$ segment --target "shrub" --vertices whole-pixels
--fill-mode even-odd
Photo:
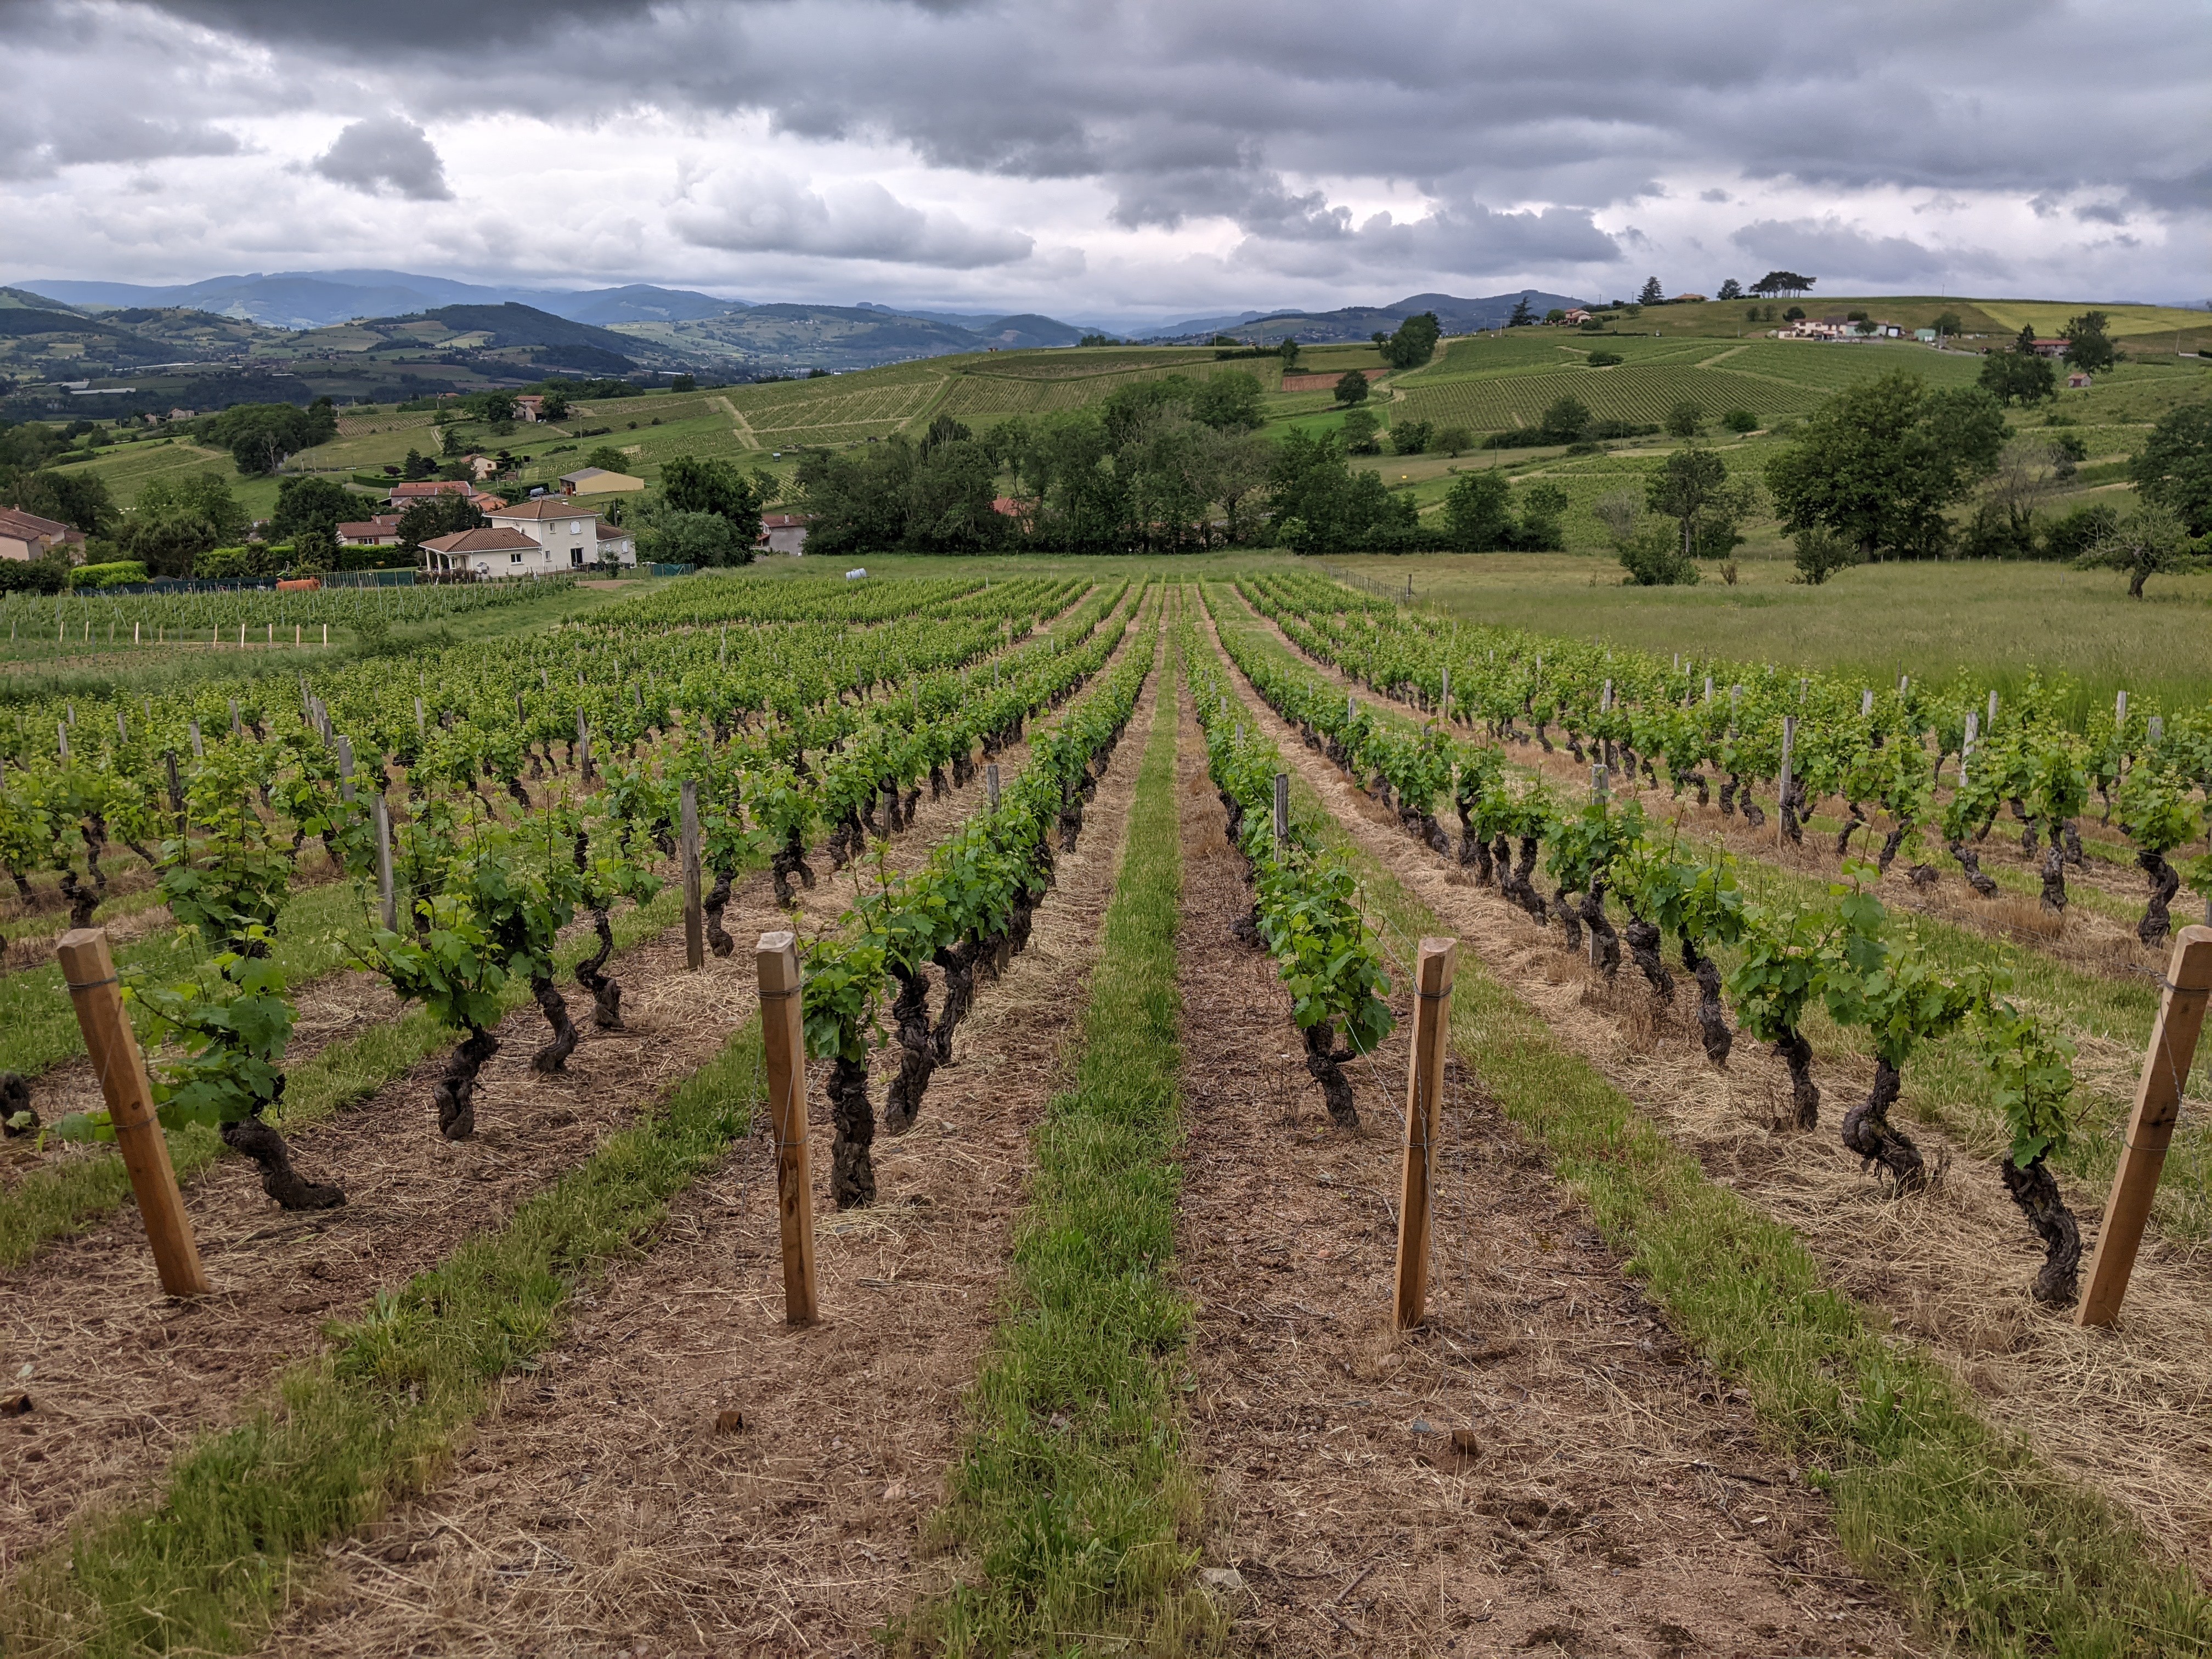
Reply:
[[[0,592],[17,591],[44,594],[61,593],[69,581],[70,568],[65,558],[49,558],[24,562],[0,560]]]
[[[1369,396],[1370,388],[1366,375],[1356,370],[1351,370],[1340,376],[1334,388],[1334,400],[1341,404],[1354,405],[1364,403]]]
[[[1474,438],[1468,429],[1462,426],[1449,426],[1441,429],[1435,435],[1432,447],[1438,452],[1455,456],[1474,447]]]
[[[1431,445],[1434,431],[1433,423],[1425,420],[1401,418],[1395,422],[1390,429],[1394,453],[1410,455],[1421,453]]]
[[[120,560],[77,567],[69,573],[69,585],[73,588],[105,588],[144,582],[149,579],[144,563],[133,560]]]
[[[1759,416],[1747,410],[1736,409],[1727,411],[1721,418],[1721,425],[1728,430],[1740,434],[1748,434],[1757,429],[1759,424]]]
[[[1654,517],[1642,524],[1632,537],[1620,546],[1618,557],[1633,586],[1697,585],[1700,575],[1694,561],[1682,551],[1679,530],[1668,521]]]
[[[1598,349],[1590,351],[1585,360],[1586,366],[1592,368],[1609,367],[1622,363],[1625,360],[1621,354],[1608,349]]]
[[[1817,526],[1796,532],[1795,562],[1800,575],[1796,580],[1806,585],[1819,586],[1837,571],[1861,562],[1858,548],[1831,531]]]

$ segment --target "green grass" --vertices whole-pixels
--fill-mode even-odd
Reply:
[[[1735,586],[1707,575],[1696,587],[1625,587],[1612,561],[1578,555],[1488,554],[1331,558],[1331,563],[1401,586],[1410,574],[1417,597],[1449,615],[1490,625],[1523,628],[1671,655],[1674,652],[1791,664],[1865,676],[1869,684],[1894,684],[1900,673],[1928,684],[1964,672],[2007,694],[2033,675],[2071,677],[2082,706],[2109,709],[2118,689],[2179,708],[2212,702],[2212,575],[2153,580],[2143,601],[2129,600],[2120,575],[2042,563],[1960,562],[1887,563],[1848,569],[1818,588],[1792,583],[1793,567],[1775,560],[1742,560]],[[1606,477],[1605,489],[1632,483],[1616,472]]]
[[[609,1138],[587,1162],[522,1206],[501,1230],[472,1239],[356,1322],[334,1326],[329,1355],[294,1367],[241,1425],[204,1437],[174,1462],[152,1507],[81,1519],[69,1544],[31,1563],[0,1607],[0,1648],[14,1655],[76,1656],[251,1651],[329,1540],[367,1522],[398,1499],[428,1490],[443,1470],[460,1432],[491,1404],[498,1377],[525,1366],[554,1341],[570,1296],[613,1261],[642,1250],[673,1197],[714,1166],[746,1129],[763,1092],[760,1027],[751,1021],[641,1122]]]
[[[1863,1576],[1897,1594],[1942,1642],[1989,1656],[2195,1656],[2212,1643],[2212,1613],[2187,1569],[2164,1558],[2104,1499],[2044,1465],[2023,1442],[1983,1422],[1969,1395],[1925,1353],[1887,1334],[1881,1315],[1821,1285],[1818,1266],[1796,1237],[1705,1174],[1595,1068],[1562,1046],[1532,1008],[1463,951],[1450,1015],[1452,1046],[1504,1113],[1549,1158],[1555,1178],[1576,1194],[1674,1327],[1720,1374],[1746,1387],[1763,1422],[1831,1496],[1844,1548]],[[1346,834],[1295,774],[1297,805],[1358,867],[1372,910],[1401,937],[1440,934],[1444,925]]]
[[[1091,982],[1074,1087],[1054,1098],[1034,1136],[1036,1170],[1015,1247],[1009,1308],[974,1389],[974,1424],[940,1527],[973,1570],[970,1582],[917,1613],[905,1640],[953,1655],[1060,1653],[1102,1641],[1112,1650],[1188,1650],[1212,1644],[1212,1619],[1201,1595],[1187,1587],[1203,1496],[1182,1458],[1176,1388],[1188,1309],[1171,1282],[1180,1104],[1176,939],[1181,878],[1175,789],[1177,707],[1171,678],[1163,681],[1137,785],[1123,866],[1103,926],[1101,955]]]

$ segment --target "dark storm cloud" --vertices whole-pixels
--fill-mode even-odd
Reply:
[[[344,127],[329,149],[314,159],[310,168],[325,178],[370,195],[390,191],[413,200],[446,200],[453,198],[441,158],[422,128],[401,117],[391,116],[361,119]]]
[[[1735,232],[1729,240],[1752,261],[1777,269],[1846,273],[1862,281],[1884,284],[1906,283],[1986,263],[1980,253],[1947,255],[1905,236],[1873,236],[1839,221],[1755,222]]]
[[[1714,246],[1740,210],[1744,255],[1796,247],[1869,279],[1954,268],[1961,256],[1939,230],[1962,210],[1898,199],[1900,192],[2049,205],[2056,226],[2151,216],[2198,247],[2212,216],[2204,112],[2212,100],[2212,28],[2179,27],[2170,0],[1834,0],[1753,18],[1735,0],[1590,0],[1572,9],[1468,6],[1457,0],[1285,0],[1263,9],[1214,0],[391,0],[374,10],[287,0],[0,0],[0,32],[84,70],[76,94],[0,110],[0,170],[30,175],[99,158],[98,144],[143,156],[222,153],[224,115],[265,109],[394,111],[428,125],[507,113],[583,128],[629,112],[655,112],[681,127],[743,112],[799,139],[897,147],[927,167],[968,173],[955,194],[988,203],[990,178],[1093,186],[1106,224],[1148,233],[1233,224],[1239,264],[1280,258],[1279,269],[1362,270],[1413,258],[1437,275],[1607,264],[1694,214]],[[703,246],[834,249],[960,268],[1023,259],[1026,238],[981,228],[987,210],[957,218],[818,193],[805,180],[752,204],[686,198],[681,234]],[[1743,178],[1780,190],[1887,196],[1879,209],[1838,200],[1836,222],[1753,204]],[[325,160],[355,187],[436,192],[443,175],[331,153]],[[269,65],[251,99],[224,89],[248,61]],[[1372,208],[1417,198],[1439,205],[1413,221]]]

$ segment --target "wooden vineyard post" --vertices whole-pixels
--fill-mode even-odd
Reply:
[[[1449,938],[1424,938],[1419,941],[1416,974],[1415,1025],[1409,1062],[1406,1141],[1394,1310],[1394,1326],[1401,1330],[1414,1328],[1425,1321],[1431,1224],[1430,1209],[1456,943]]]
[[[2126,1289],[2178,1116],[2181,1091],[2191,1066],[2212,988],[2212,927],[2193,926],[2181,929],[2175,945],[2121,1156],[2077,1312],[2077,1323],[2085,1327],[2109,1325],[2117,1316]]]
[[[174,1297],[204,1295],[210,1291],[184,1209],[163,1133],[155,1116],[144,1061],[125,1012],[113,959],[103,929],[72,929],[58,940],[58,955],[148,1236],[164,1291]]]
[[[393,870],[392,823],[387,799],[380,791],[374,800],[373,813],[376,839],[380,924],[386,932],[396,932],[398,917]]]
[[[1274,845],[1279,856],[1282,845],[1289,839],[1289,795],[1287,774],[1277,773],[1273,777],[1272,826]]]
[[[686,779],[680,785],[681,838],[680,846],[684,903],[684,930],[687,969],[696,972],[705,965],[701,861],[701,840],[696,781]]]
[[[1792,782],[1792,755],[1796,720],[1795,716],[1785,716],[1784,720],[1779,779],[1779,799],[1777,813],[1776,845],[1779,848],[1784,838],[1784,827],[1790,810]]]
[[[342,735],[335,738],[341,799],[349,805],[355,799],[356,793],[352,780],[354,769],[354,756],[349,738]]]
[[[800,974],[793,932],[780,931],[761,934],[757,947],[757,976],[772,1126],[775,1138],[778,1200],[787,1322],[803,1326],[817,1320],[811,1172],[806,1114]]]
[[[995,812],[999,807],[1000,797],[1000,783],[999,766],[994,762],[986,764],[986,779],[987,791],[990,810]]]

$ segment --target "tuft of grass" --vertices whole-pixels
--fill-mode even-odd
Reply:
[[[1577,1194],[1651,1297],[1718,1372],[1744,1385],[1765,1427],[1809,1467],[1809,1479],[1831,1493],[1842,1546],[1862,1574],[1900,1598],[1944,1644],[2003,1659],[2034,1653],[2086,1659],[2197,1655],[2212,1650],[2212,1610],[2186,1566],[2168,1559],[2106,1499],[2045,1464],[2023,1438],[1986,1423],[1963,1388],[1921,1348],[1885,1333],[1881,1316],[1822,1283],[1817,1264],[1796,1236],[1704,1171],[1592,1065],[1559,1043],[1534,1009],[1464,952],[1454,986],[1451,1045],[1507,1115],[1549,1158],[1555,1177]],[[1356,843],[1294,773],[1297,807],[1358,870],[1370,908],[1407,937],[1444,932],[1440,919]]]
[[[1105,1640],[1117,1650],[1188,1651],[1212,1645],[1218,1621],[1202,1594],[1188,1587],[1203,1492],[1183,1462],[1176,1398],[1189,1310],[1171,1283],[1180,1117],[1176,934],[1181,875],[1175,779],[1176,701],[1162,691],[1137,783],[1124,862],[1107,915],[1085,1012],[1074,1086],[1053,1098],[1035,1135],[1036,1170],[1014,1252],[1008,1310],[973,1391],[974,1424],[937,1530],[963,1553],[967,1582],[920,1611],[896,1637],[902,1648],[959,1655],[1063,1654]]]
[[[247,1651],[260,1642],[298,1577],[311,1571],[321,1544],[372,1519],[394,1501],[426,1490],[444,1469],[459,1433],[487,1408],[498,1377],[529,1365],[554,1340],[570,1295],[613,1261],[640,1252],[675,1195],[721,1159],[764,1095],[760,1028],[752,1021],[641,1121],[610,1137],[590,1159],[519,1208],[503,1229],[473,1238],[357,1321],[332,1326],[330,1353],[289,1370],[272,1398],[237,1426],[204,1437],[173,1463],[157,1504],[82,1521],[69,1544],[31,1562],[0,1605],[0,1650],[35,1659]]]

